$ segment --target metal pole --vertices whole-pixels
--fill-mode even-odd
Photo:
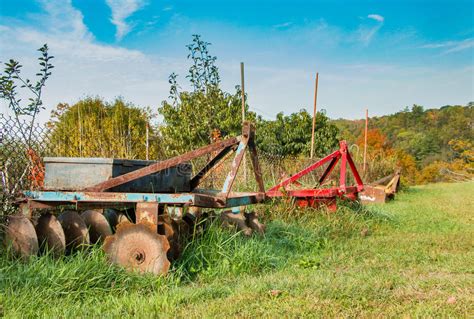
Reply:
[[[313,118],[312,123],[312,129],[311,146],[311,150],[310,157],[312,160],[314,153],[314,141],[315,127],[315,123],[317,111],[317,102],[318,82],[318,73],[316,73],[315,87],[314,102]]]
[[[149,160],[149,123],[146,123],[146,160]]]
[[[244,64],[242,61],[240,65],[241,71],[241,86],[242,104],[242,124],[245,120],[245,94],[244,77]]]
[[[367,151],[368,133],[368,109],[366,109],[365,116],[366,116],[365,123],[365,127],[364,146],[364,151],[363,166],[363,170],[364,174],[366,173],[367,157]]]
[[[242,62],[240,63],[241,75],[241,86],[242,106],[242,125],[245,121],[245,94],[244,75],[244,63]],[[247,171],[246,158],[244,154],[243,163],[243,167],[244,181],[246,184],[247,180]]]

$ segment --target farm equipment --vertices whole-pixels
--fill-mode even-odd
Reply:
[[[220,217],[223,224],[233,224],[247,236],[254,232],[262,234],[266,228],[259,221],[255,212],[243,213],[246,206],[263,202],[271,198],[283,198],[293,200],[299,207],[315,207],[326,206],[332,211],[336,210],[338,200],[356,200],[364,186],[349,152],[345,141],[341,141],[339,149],[271,188],[265,192],[255,144],[255,127],[249,123],[244,123],[241,136],[218,141],[190,152],[160,162],[93,158],[44,158],[45,167],[41,190],[24,191],[24,196],[18,202],[20,213],[9,217],[5,232],[5,241],[15,255],[26,258],[46,249],[53,255],[62,255],[95,243],[103,243],[104,250],[109,261],[129,269],[158,274],[167,273],[171,261],[180,255],[184,239],[191,233],[200,217],[203,209],[221,211]],[[254,192],[233,192],[232,188],[241,163],[248,148],[258,190]],[[231,167],[221,189],[205,189],[198,186],[234,153]],[[326,164],[326,168],[318,180],[317,187],[307,189],[295,188],[299,179]],[[206,154],[210,159],[195,175],[191,176],[191,161]],[[338,186],[329,185],[328,180],[339,162]],[[352,173],[354,185],[347,178],[347,165]],[[57,208],[64,210],[58,217],[54,212]]]
[[[300,207],[320,207],[324,205],[331,211],[337,211],[337,199],[348,200],[357,200],[359,192],[363,191],[364,185],[350,154],[347,145],[346,141],[340,141],[340,148],[329,155],[314,163],[269,189],[265,194],[270,198],[276,198],[281,197],[294,200],[296,205]],[[325,170],[318,180],[317,187],[302,189],[297,180],[326,164],[328,164]],[[326,182],[340,160],[339,173],[339,185],[327,187]],[[347,175],[347,165],[348,163],[356,185],[347,185],[348,180]]]
[[[5,233],[6,242],[18,257],[28,257],[36,254],[46,246],[53,254],[58,255],[85,247],[90,243],[103,243],[108,260],[125,268],[158,274],[166,273],[170,265],[169,259],[177,258],[181,249],[181,238],[193,228],[203,209],[233,209],[234,216],[228,221],[239,219],[250,228],[259,232],[263,229],[253,213],[236,218],[239,207],[259,203],[265,200],[265,193],[254,140],[255,128],[251,123],[244,123],[241,136],[227,139],[160,162],[115,160],[111,159],[45,158],[45,174],[44,187],[40,190],[24,191],[24,197],[19,202],[20,214],[10,216]],[[259,192],[233,192],[232,187],[246,150],[248,148]],[[226,159],[235,154],[229,171],[221,189],[199,189],[199,185]],[[210,159],[198,173],[191,177],[191,160],[211,154]],[[50,211],[59,208],[66,209],[57,217]],[[38,217],[37,210],[41,211]]]
[[[372,203],[385,203],[389,200],[394,199],[395,195],[399,188],[400,184],[400,171],[398,168],[394,173],[378,180],[368,185],[366,185],[364,191],[360,195],[360,199],[363,204]]]

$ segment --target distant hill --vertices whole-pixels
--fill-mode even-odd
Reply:
[[[403,150],[414,157],[419,166],[424,166],[435,161],[450,161],[459,156],[459,148],[465,148],[472,154],[474,142],[474,102],[470,102],[467,106],[453,105],[444,106],[438,109],[425,109],[421,106],[415,104],[410,110],[407,106],[404,110],[391,115],[369,118],[369,130],[379,130],[385,137],[384,142],[386,147]],[[341,137],[352,143],[360,142],[363,135],[365,120],[352,120],[339,119],[331,121],[339,128]]]

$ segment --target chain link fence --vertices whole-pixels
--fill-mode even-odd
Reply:
[[[45,156],[52,156],[49,139],[50,130],[45,126],[39,125],[32,125],[25,120],[18,119],[0,114],[0,185],[1,189],[0,196],[0,206],[3,213],[7,213],[11,209],[11,204],[22,190],[38,187],[38,179],[41,178],[42,170],[41,158]]]
[[[73,157],[78,155],[74,145],[62,145],[58,147],[57,142],[52,141],[52,131],[48,126],[35,124],[32,128],[28,122],[0,114],[0,173],[1,183],[0,204],[2,214],[7,214],[13,209],[12,204],[21,193],[21,190],[40,188],[44,176],[42,158],[46,156],[58,156]],[[259,160],[266,189],[319,160],[319,158],[281,156],[259,152]],[[257,191],[258,187],[255,179],[250,159],[247,155],[246,163],[239,171],[234,187],[234,191]],[[201,186],[219,189],[231,168],[231,160],[229,159],[218,168]],[[300,180],[301,186],[306,188],[319,187],[318,181],[326,167],[320,167]],[[325,186],[331,186],[338,182],[338,168],[332,172],[332,177]],[[193,170],[200,169],[208,157],[192,161]],[[356,162],[359,157],[358,150],[350,147]],[[101,156],[101,154],[93,152],[90,156]],[[358,165],[360,174],[362,165]],[[105,151],[113,153],[113,149]],[[348,181],[352,181],[351,176]]]

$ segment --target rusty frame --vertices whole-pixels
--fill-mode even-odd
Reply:
[[[348,150],[346,141],[340,141],[340,148],[334,152],[293,175],[267,190],[266,195],[269,197],[285,197],[293,199],[298,206],[303,207],[317,207],[324,205],[333,211],[337,208],[336,203],[336,198],[348,199],[352,200],[357,199],[358,193],[363,191],[364,185],[353,160]],[[296,183],[299,179],[325,164],[329,163],[324,172],[319,179],[319,186],[324,183],[333,171],[340,160],[339,186],[335,187],[325,188],[300,189],[296,190],[286,189],[291,184]],[[347,185],[347,165],[355,179],[356,185]]]
[[[366,186],[364,190],[360,195],[361,202],[364,204],[373,203],[384,203],[390,200],[394,199],[400,185],[400,176],[401,172],[398,168],[394,173],[380,179]]]

